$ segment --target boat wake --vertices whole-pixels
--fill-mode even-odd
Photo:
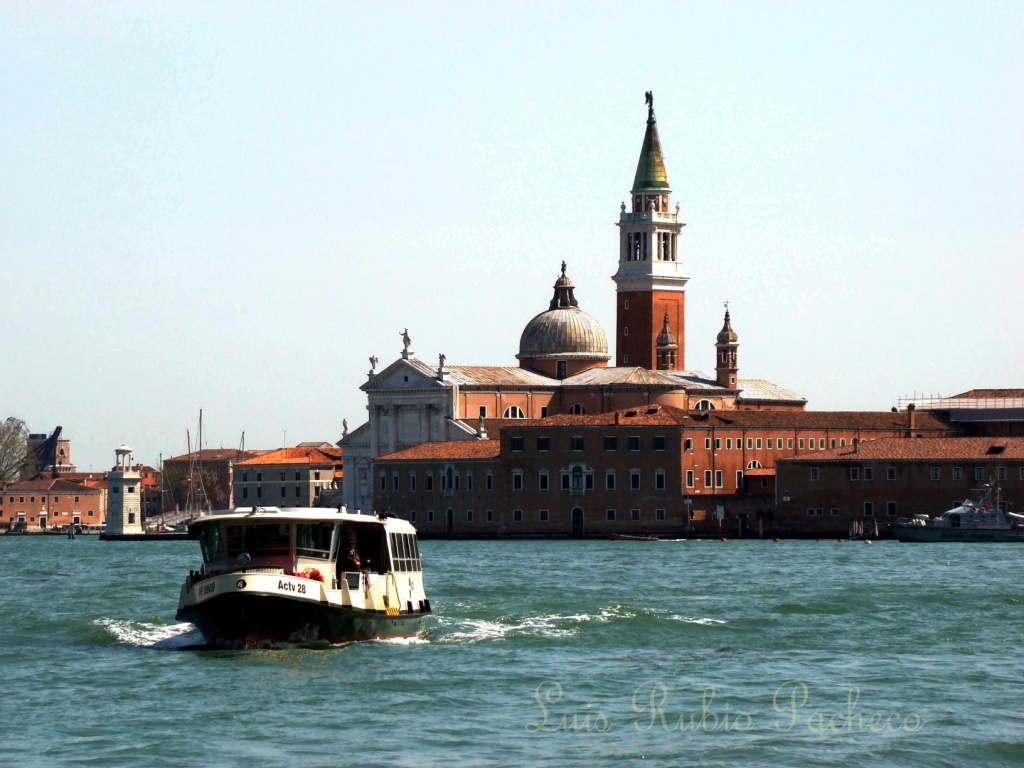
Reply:
[[[191,623],[161,624],[118,619],[100,618],[92,623],[102,628],[117,644],[131,647],[170,650],[175,650],[202,645],[204,641],[200,632]]]

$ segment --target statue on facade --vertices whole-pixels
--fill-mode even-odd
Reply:
[[[564,277],[566,276],[566,262],[563,260],[561,264],[561,276]]]
[[[653,91],[646,91],[645,94],[645,104],[648,105],[649,113],[649,119],[654,119],[653,100]]]
[[[404,351],[406,353],[410,352],[411,344],[411,339],[408,332],[408,328],[406,328],[399,334],[402,336]]]
[[[379,359],[375,356],[369,356],[369,360],[371,368],[371,373],[374,373]]]
[[[442,353],[440,354],[439,355],[439,369],[443,369],[446,361],[446,355]]]
[[[348,436],[349,432],[349,428],[347,420],[343,418],[342,426],[343,430],[342,441]]]

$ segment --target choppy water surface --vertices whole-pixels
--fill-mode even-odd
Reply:
[[[363,643],[322,649],[217,652],[182,650],[200,640],[198,633],[174,620],[179,584],[199,555],[195,542],[105,543],[92,538],[0,537],[0,724],[0,763],[9,765],[210,766],[656,765],[915,766],[1024,764],[1023,614],[1020,546],[811,542],[422,542],[434,614],[417,641]]]

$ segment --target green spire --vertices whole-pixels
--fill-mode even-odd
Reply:
[[[634,181],[632,189],[633,193],[648,191],[661,191],[670,192],[667,176],[653,109],[653,97],[649,99],[649,112],[646,131]]]

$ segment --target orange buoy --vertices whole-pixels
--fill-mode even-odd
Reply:
[[[870,544],[873,542],[870,540],[865,540],[865,544]]]
[[[844,543],[845,541],[845,539],[841,538],[837,540],[840,543]]]
[[[822,542],[822,540],[823,539],[819,538],[815,541],[820,542]]]
[[[729,540],[725,537],[722,537],[721,540],[722,542],[726,542]]]
[[[776,542],[780,542],[780,538],[774,538],[773,541]]]

